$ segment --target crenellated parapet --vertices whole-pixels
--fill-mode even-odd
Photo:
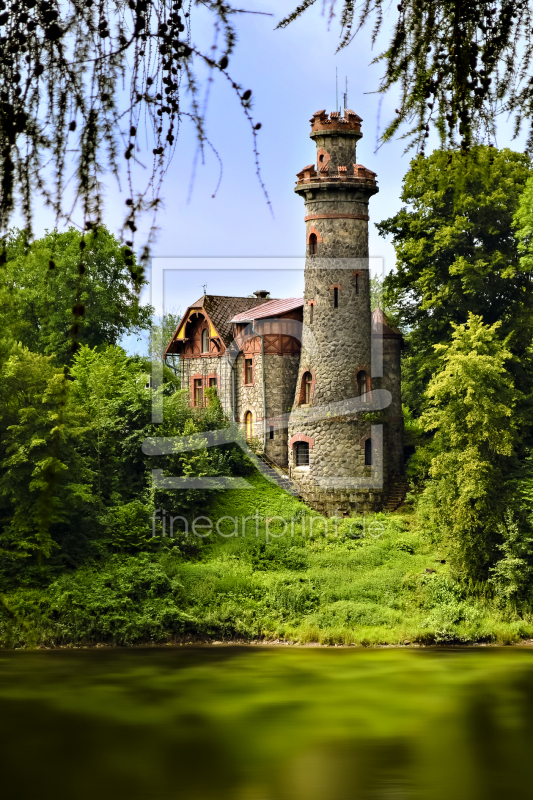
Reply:
[[[311,138],[314,133],[321,132],[331,133],[339,130],[344,135],[353,133],[357,138],[362,138],[361,127],[362,119],[352,110],[346,109],[344,113],[344,117],[338,112],[331,112],[329,115],[325,110],[321,110],[312,115],[310,120],[312,128],[311,131]]]
[[[331,183],[340,181],[346,183],[364,186],[377,187],[377,174],[371,170],[360,164],[353,164],[350,169],[347,165],[330,166],[329,162],[325,164],[318,164],[318,169],[314,164],[304,167],[297,175],[297,179],[296,187],[306,186],[312,183]]]

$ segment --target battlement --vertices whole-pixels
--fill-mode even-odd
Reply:
[[[317,183],[336,182],[340,181],[353,184],[359,184],[377,186],[376,173],[360,164],[353,164],[351,168],[341,165],[336,167],[326,163],[318,165],[318,171],[314,164],[308,165],[301,170],[297,175],[297,187],[306,184]]]
[[[352,110],[346,109],[343,117],[338,111],[328,114],[324,109],[314,113],[310,120],[311,124],[311,135],[316,132],[327,133],[337,132],[342,134],[355,135],[361,138],[361,125],[362,119]]]

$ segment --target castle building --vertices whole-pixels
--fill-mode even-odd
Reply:
[[[189,387],[192,406],[206,403],[205,389],[215,387],[228,418],[244,427],[247,438],[260,439],[266,457],[289,472],[303,499],[322,513],[334,514],[383,509],[392,485],[403,475],[403,428],[400,367],[401,333],[390,325],[379,307],[371,315],[368,258],[369,198],[378,192],[375,173],[356,162],[356,142],[362,137],[360,116],[347,109],[344,113],[319,111],[311,119],[311,137],[317,145],[316,161],[298,173],[295,191],[304,199],[306,231],[305,297],[272,300],[266,290],[258,290],[253,297],[204,296],[188,307],[165,353],[179,355],[182,387]]]

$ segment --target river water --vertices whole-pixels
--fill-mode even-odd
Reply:
[[[533,798],[533,649],[370,650],[217,646],[198,648],[0,652],[0,793],[5,800],[90,800],[143,800],[175,798],[182,800],[426,800],[494,800]]]

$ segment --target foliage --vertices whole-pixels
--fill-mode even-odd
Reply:
[[[165,361],[164,354],[167,347],[179,325],[181,318],[180,313],[173,313],[169,312],[158,318],[153,316],[150,328],[149,341],[149,357],[152,362],[157,362],[166,363],[173,371],[177,372],[173,362],[178,357],[171,356]]]
[[[431,125],[437,130],[442,143],[456,146],[458,137],[465,151],[476,138],[493,138],[495,133],[495,115],[514,113],[516,132],[524,120],[530,120],[532,115],[533,91],[530,72],[533,53],[533,16],[531,3],[514,0],[505,0],[497,5],[487,2],[448,3],[441,0],[402,0],[397,6],[397,16],[390,41],[374,62],[384,62],[384,71],[379,88],[381,94],[393,90],[400,95],[396,118],[389,123],[381,138],[387,142],[406,122],[410,127],[403,135],[423,153]],[[348,46],[366,24],[372,24],[372,45],[376,42],[385,20],[382,2],[369,0],[357,7],[352,0],[341,0],[341,39],[339,49]],[[299,6],[279,23],[278,27],[285,27],[318,1],[304,0]],[[337,0],[329,0],[329,19],[333,18]],[[528,141],[529,148],[533,145],[533,126]]]
[[[196,132],[201,149],[208,143],[204,126],[205,104],[199,102],[198,62],[208,68],[210,82],[217,73],[232,86],[251,127],[255,147],[257,129],[250,112],[251,90],[244,90],[228,75],[228,61],[237,40],[231,17],[240,12],[227,3],[209,2],[200,4],[204,28],[206,10],[212,20],[217,44],[204,50],[192,41],[192,20],[198,12],[195,4],[184,8],[181,0],[132,0],[126,5],[120,0],[111,0],[94,5],[91,0],[76,0],[21,3],[7,0],[0,15],[0,82],[3,88],[0,103],[0,231],[6,232],[18,192],[26,227],[30,230],[34,197],[39,192],[53,209],[57,220],[71,221],[75,210],[80,210],[85,231],[100,227],[103,218],[104,190],[101,173],[109,172],[128,190],[124,226],[133,241],[139,215],[148,209],[155,213],[159,205],[161,183],[176,144],[180,120],[189,119]],[[149,256],[145,247],[141,263]],[[70,194],[64,191],[71,184]]]
[[[523,608],[530,609],[532,596],[531,581],[533,574],[533,538],[530,534],[529,526],[519,523],[510,511],[506,513],[504,523],[499,526],[499,531],[502,536],[502,543],[496,546],[504,554],[491,570],[489,581],[494,588],[497,597],[504,606],[509,605],[514,608]]]
[[[90,465],[81,457],[79,446],[87,434],[89,422],[83,411],[72,403],[72,385],[61,370],[54,368],[49,357],[35,355],[19,345],[14,347],[2,368],[0,375],[0,424],[1,428],[0,497],[3,518],[0,539],[5,565],[15,559],[26,559],[32,554],[37,554],[39,563],[59,546],[59,541],[75,529],[82,540],[88,531],[84,518],[90,515],[93,499],[90,487],[93,476]]]
[[[467,324],[453,326],[452,343],[434,346],[440,365],[427,390],[428,408],[420,420],[426,431],[436,431],[434,442],[439,452],[432,458],[430,472],[432,480],[423,492],[431,502],[435,516],[447,535],[454,567],[461,577],[475,581],[486,579],[488,569],[493,560],[498,524],[502,521],[506,500],[504,480],[513,460],[521,419],[514,413],[520,397],[506,365],[512,357],[509,348],[498,337],[499,322],[491,326],[484,325],[480,317],[470,313]]]
[[[57,364],[68,364],[78,345],[83,344],[93,347],[117,343],[126,332],[137,332],[150,326],[151,307],[139,305],[130,269],[135,272],[135,264],[128,268],[123,250],[116,239],[103,226],[86,238],[73,228],[63,233],[49,232],[39,240],[29,243],[26,231],[11,230],[6,243],[6,264],[0,272],[0,316],[3,330],[34,352],[52,356]],[[81,243],[87,245],[80,251]]]
[[[124,645],[141,640],[161,641],[174,634],[183,633],[194,621],[182,610],[183,586],[175,579],[170,579],[161,567],[145,553],[135,558],[115,556],[99,569],[90,567],[82,568],[72,575],[65,575],[50,585],[46,597],[35,607],[35,594],[27,594],[24,611],[16,600],[8,608],[14,616],[32,610],[41,617],[41,623],[53,620],[53,640],[56,644],[89,641],[111,642]]]
[[[423,394],[430,376],[438,368],[433,345],[450,339],[451,323],[464,324],[470,312],[480,316],[488,326],[500,321],[499,337],[510,337],[508,347],[521,358],[512,365],[518,385],[525,391],[530,386],[532,373],[528,349],[533,334],[532,293],[532,275],[527,261],[519,256],[514,228],[514,218],[530,172],[530,163],[526,155],[479,145],[467,157],[457,152],[436,152],[427,158],[419,157],[412,161],[404,180],[401,200],[408,205],[394,216],[377,225],[381,235],[392,235],[397,257],[397,271],[388,275],[385,280],[387,303],[395,310],[397,323],[407,332],[408,352],[402,363],[403,397],[408,406],[419,413]]]

